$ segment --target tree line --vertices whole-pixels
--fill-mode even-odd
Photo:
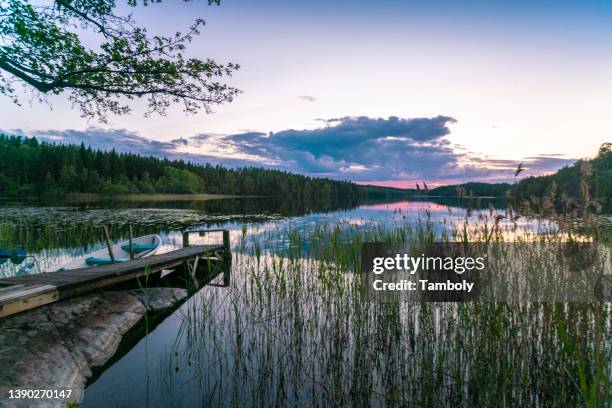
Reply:
[[[505,197],[511,199],[522,208],[530,207],[525,211],[542,210],[550,210],[568,212],[588,208],[597,212],[612,213],[612,143],[603,143],[600,148],[596,157],[592,159],[582,159],[569,166],[564,167],[552,174],[545,176],[533,176],[527,177],[514,184],[470,182],[464,184],[441,186],[430,190],[424,189],[412,190],[414,196],[424,195],[430,197]]]
[[[311,201],[345,202],[366,199],[369,191],[351,182],[309,177],[283,171],[252,167],[230,169],[219,165],[201,164],[179,160],[169,160],[129,153],[119,153],[113,149],[109,151],[95,150],[83,144],[79,146],[49,143],[33,138],[0,134],[0,197],[60,197],[70,193],[92,193],[108,195],[169,193],[178,194],[208,193],[213,194],[271,196],[289,198],[306,202]],[[379,192],[385,189],[373,189]]]
[[[444,197],[505,197],[510,187],[510,184],[504,183],[495,183],[470,182],[461,184],[436,187],[429,192],[430,195]]]
[[[0,134],[0,197],[36,197],[59,198],[71,193],[90,193],[109,195],[169,193],[176,194],[194,194],[198,193],[281,197],[299,201],[308,207],[308,203],[335,205],[339,203],[355,203],[367,199],[404,198],[415,193],[411,190],[359,185],[350,182],[304,176],[284,171],[250,167],[232,169],[217,165],[193,163],[181,160],[171,160],[114,151],[95,150],[83,144],[79,146],[44,142],[34,138]],[[512,186],[505,184],[468,183],[458,186],[442,186],[429,191],[431,195],[458,196],[457,187],[461,187],[468,195],[485,196],[502,196],[508,191],[514,199],[547,198],[555,207],[565,209],[576,205],[581,199],[596,203],[599,211],[612,213],[612,143],[603,144],[595,159],[577,161],[549,176],[529,177]]]
[[[565,167],[550,175],[524,178],[517,184],[512,186],[511,194],[515,199],[528,200],[535,197],[543,205],[549,205],[564,211],[570,211],[590,204],[597,212],[612,213],[612,143],[603,143],[595,158],[579,160],[570,166]]]

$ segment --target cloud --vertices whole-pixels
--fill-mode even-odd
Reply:
[[[217,138],[215,144],[229,150],[233,149],[247,155],[260,158],[268,163],[278,163],[278,167],[311,175],[349,179],[359,181],[377,180],[381,177],[411,177],[423,171],[437,172],[441,167],[454,166],[458,156],[443,137],[451,133],[447,125],[455,123],[455,119],[445,116],[429,118],[404,119],[393,116],[388,119],[363,117],[346,117],[328,120],[325,127],[303,130],[290,129],[274,133],[248,132]],[[198,141],[210,141],[211,137],[200,135]]]
[[[196,143],[193,142],[198,138],[190,138],[178,137],[166,142],[149,139],[129,130],[121,129],[106,129],[91,127],[85,130],[75,130],[71,129],[38,131],[29,134],[47,142],[78,145],[82,143],[96,150],[109,150],[114,149],[120,153],[132,153],[149,156],[202,163],[221,164],[234,167],[241,166],[251,166],[256,164],[252,161],[229,157],[220,157],[215,155],[198,152],[183,151]],[[7,133],[25,134],[21,130],[16,130]]]
[[[480,157],[449,141],[450,125],[457,123],[454,118],[442,115],[429,118],[402,118],[394,116],[386,118],[372,118],[364,116],[327,119],[321,127],[301,130],[289,129],[273,133],[249,131],[229,135],[204,133],[189,137],[173,137],[166,141],[151,140],[136,133],[121,129],[90,128],[83,131],[71,130],[35,132],[35,136],[53,142],[90,145],[95,149],[110,149],[172,159],[180,159],[201,163],[221,164],[232,167],[241,166],[260,166],[316,176],[350,180],[363,183],[384,181],[405,183],[420,180],[456,183],[472,180],[497,182],[514,180],[513,171],[521,160],[526,168],[524,176],[535,175],[551,172],[574,161],[556,154],[542,155],[515,160]]]
[[[176,145],[181,145],[186,146],[190,143],[189,142],[187,139],[180,137],[181,138],[174,139],[169,142]]]
[[[527,170],[529,176],[529,172],[534,173],[531,175],[534,175],[553,172],[564,166],[570,165],[576,161],[575,159],[571,159],[559,157],[561,155],[538,155],[540,156],[529,157],[525,158],[525,166]]]
[[[178,147],[183,145],[186,139],[178,138],[168,142],[153,140],[143,137],[136,133],[123,129],[113,129],[109,130],[93,127],[91,127],[83,131],[70,129],[60,130],[35,131],[32,135],[40,139],[66,144],[74,144],[78,145],[82,143],[95,149],[107,150],[114,149],[119,152],[131,152],[144,155],[161,156],[177,149]]]
[[[301,95],[297,97],[299,98],[306,101],[311,102],[315,102],[319,99],[313,96],[305,95]]]
[[[470,159],[471,162],[489,170],[486,174],[488,181],[494,182],[498,181],[503,182],[514,181],[514,172],[519,163],[523,163],[524,171],[519,178],[542,175],[551,173],[565,166],[570,165],[576,161],[575,159],[562,157],[562,154],[546,154],[528,157],[517,160],[493,159],[476,157],[472,155]]]

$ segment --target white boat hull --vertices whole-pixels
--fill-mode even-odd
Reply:
[[[143,236],[132,239],[133,248],[141,248],[140,245],[147,248],[141,251],[134,251],[134,259],[147,257],[156,253],[162,243],[161,236],[154,234]],[[91,261],[93,259],[106,260],[110,261],[110,256],[108,248],[104,248],[88,254],[63,265],[57,269],[59,271],[85,268],[95,266]],[[130,259],[129,246],[129,239],[111,246],[114,258],[116,262],[123,262]]]

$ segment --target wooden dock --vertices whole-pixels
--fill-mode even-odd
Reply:
[[[148,275],[148,277],[181,267],[186,268],[192,275],[196,272],[199,260],[220,253],[223,258],[231,257],[229,241],[229,232],[224,230],[194,230],[183,233],[183,248],[171,252],[123,262],[86,268],[3,278],[0,278],[0,318],[43,305],[79,295],[90,291],[110,286]],[[223,232],[223,244],[213,245],[199,245],[189,246],[189,235],[196,232],[201,236],[209,232]]]

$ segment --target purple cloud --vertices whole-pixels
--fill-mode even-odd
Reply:
[[[553,154],[528,157],[521,160],[512,160],[480,158],[450,143],[447,138],[450,133],[449,126],[457,121],[448,115],[428,118],[372,118],[361,116],[325,120],[324,127],[302,130],[289,129],[274,133],[266,133],[251,131],[231,135],[201,134],[190,137],[173,137],[166,141],[153,140],[123,129],[108,130],[97,128],[84,130],[40,131],[33,134],[40,139],[69,144],[85,143],[95,149],[115,149],[120,152],[129,152],[172,159],[181,159],[199,163],[221,164],[232,167],[243,166],[259,166],[284,170],[316,176],[353,180],[359,182],[421,180],[442,180],[446,182],[477,181],[508,181],[513,179],[513,170],[520,161],[525,161],[526,175],[535,175],[553,171],[574,161]]]

